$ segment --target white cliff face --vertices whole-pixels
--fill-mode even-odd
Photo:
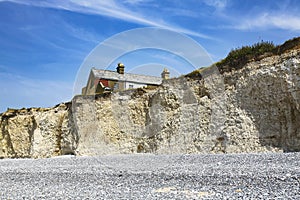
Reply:
[[[72,108],[70,104],[62,104],[50,109],[34,109],[12,110],[1,114],[0,135],[0,157],[47,157],[64,154],[93,155],[128,153],[227,153],[282,151],[300,151],[300,51],[294,50],[280,56],[269,57],[257,62],[251,62],[239,70],[224,73],[221,78],[217,76],[204,75],[203,79],[187,78],[183,77],[166,81],[158,89],[146,90],[137,90],[115,93],[110,96],[97,98],[90,96],[83,97],[79,96],[74,98]]]
[[[288,54],[280,56],[275,56],[267,58],[257,63],[250,63],[241,70],[227,75],[229,84],[227,86],[228,95],[231,99],[232,106],[236,109],[241,111],[244,119],[240,119],[241,130],[245,129],[244,134],[249,133],[247,128],[242,127],[252,124],[253,130],[250,135],[245,136],[248,138],[257,137],[257,143],[261,146],[271,149],[275,147],[287,151],[300,151],[300,117],[299,103],[300,85],[299,79],[300,69],[300,57],[298,51],[293,51]],[[230,117],[232,121],[242,117],[235,117]],[[232,123],[232,128],[237,127],[238,124]]]
[[[1,148],[0,157],[32,157],[36,158],[41,157],[49,157],[64,154],[74,154],[77,144],[78,139],[76,130],[71,126],[72,120],[70,116],[70,110],[66,104],[60,104],[60,105],[50,109],[34,108],[29,109],[13,110],[12,109],[6,112],[1,115],[0,134]]]
[[[258,62],[249,63],[243,69],[223,74],[224,82],[224,88],[211,77],[207,76],[200,80],[182,78],[166,81],[158,90],[142,92],[127,92],[115,94],[108,98],[99,99],[94,102],[89,100],[89,107],[95,109],[93,123],[97,127],[92,128],[94,134],[84,134],[94,142],[92,146],[89,142],[85,147],[94,146],[94,154],[145,152],[160,153],[229,153],[252,152],[283,151],[300,151],[300,131],[299,96],[300,92],[299,73],[299,67],[300,57],[298,51],[293,51],[287,54],[266,58]],[[87,139],[80,140],[79,146],[85,144]],[[86,113],[83,109],[81,114],[76,113],[79,117]],[[84,152],[84,148],[78,148],[78,152]],[[83,128],[91,128],[83,123]],[[216,92],[216,88],[221,89],[220,93]],[[81,104],[78,109],[85,106]],[[78,131],[82,134],[85,131]]]

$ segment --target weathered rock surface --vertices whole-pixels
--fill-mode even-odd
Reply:
[[[280,151],[300,151],[300,50],[293,50],[279,56],[268,57],[258,61],[249,63],[241,69],[225,73],[221,75],[212,68],[207,72],[203,72],[202,77],[191,78],[183,77],[166,81],[159,88],[150,90],[140,89],[117,93],[105,97],[83,96],[74,97],[72,103],[62,104],[50,109],[32,109],[9,110],[1,115],[0,130],[0,157],[48,157],[65,154],[90,155],[126,153],[227,153]]]
[[[0,134],[1,149],[0,156],[3,157],[48,157],[65,154],[73,154],[77,146],[78,138],[77,132],[72,123],[71,104],[61,104],[52,108],[34,108],[17,110],[11,109],[1,115]]]

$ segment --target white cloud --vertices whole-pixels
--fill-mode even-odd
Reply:
[[[228,2],[228,0],[204,0],[204,3],[208,5],[209,6],[211,6],[218,10],[222,10],[223,9],[227,6]]]
[[[63,1],[59,0],[46,1],[26,0],[6,0],[13,2],[22,4],[35,6],[42,7],[47,7],[51,8],[68,10],[74,12],[100,15],[115,18],[122,20],[136,23],[144,25],[158,27],[168,29],[174,31],[183,33],[202,38],[208,39],[212,39],[210,36],[203,34],[184,28],[173,25],[165,21],[162,17],[152,18],[144,13],[139,13],[135,10],[134,12],[130,10],[129,6],[124,7],[121,3],[117,3],[113,0],[105,0],[101,1],[95,0],[84,0],[80,1],[76,0],[67,0]],[[141,3],[141,0],[130,0],[131,4],[135,3],[136,4]]]
[[[97,34],[90,31],[86,31],[86,30],[82,28],[76,27],[66,22],[62,22],[64,21],[60,22],[63,23],[64,27],[65,29],[66,27],[67,33],[71,34],[74,37],[84,41],[91,42],[97,44],[102,40],[105,38],[101,38],[101,36]]]
[[[153,0],[125,0],[124,2],[128,4],[134,5],[138,5],[151,2]]]
[[[172,7],[168,7],[164,8],[167,13],[171,16],[189,17],[195,18],[199,17],[199,13],[193,11],[189,9],[178,8]]]
[[[300,17],[292,15],[283,14],[279,14],[273,15],[266,13],[265,13],[255,17],[253,17],[249,19],[241,20],[242,22],[236,26],[233,27],[240,30],[250,30],[258,28],[265,29],[273,28],[277,28],[285,30],[289,30],[298,31],[300,30]]]

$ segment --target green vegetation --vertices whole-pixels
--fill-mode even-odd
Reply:
[[[202,77],[208,74],[212,74],[214,72],[210,71],[214,69],[210,66],[211,67],[204,67],[197,69],[193,71],[188,74],[187,73],[184,77],[196,79],[202,79]]]
[[[258,61],[266,57],[274,55],[280,55],[296,49],[300,49],[300,37],[296,37],[287,41],[283,44],[278,46],[273,44],[273,42],[266,41],[262,41],[250,46],[245,46],[231,50],[227,56],[227,57],[216,63],[215,64],[220,72],[220,73],[229,72],[235,69],[240,69],[249,62],[254,61]],[[204,74],[210,74],[213,69],[214,64],[211,66],[198,69],[184,76],[187,77],[201,79]]]
[[[255,60],[259,60],[267,56],[273,55],[274,51],[276,50],[277,46],[274,45],[273,42],[269,42],[262,41],[250,46],[243,46],[243,47],[231,50],[227,57],[219,62],[216,63],[216,65],[219,69],[221,72],[230,71],[233,69],[238,69],[240,68],[248,62],[251,61]]]
[[[288,40],[283,44],[277,47],[275,51],[274,52],[278,55],[283,54],[281,53],[285,53],[291,50],[298,49],[300,49],[300,37],[295,37],[295,38]]]

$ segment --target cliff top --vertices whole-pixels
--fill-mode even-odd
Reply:
[[[227,56],[227,57],[218,62],[212,66],[216,65],[221,74],[235,70],[243,68],[247,63],[255,61],[259,61],[264,58],[283,54],[291,51],[300,49],[300,36],[292,39],[288,40],[281,45],[274,45],[273,42],[266,41],[262,41],[249,46],[245,46],[231,50]],[[211,67],[203,67],[192,72],[184,76],[186,77],[195,78],[202,78],[202,74],[211,69]]]
[[[281,45],[274,45],[273,42],[263,41],[254,44],[250,46],[245,46],[231,50],[227,56],[227,57],[216,63],[215,63],[221,73],[232,71],[234,69],[240,69],[248,63],[254,61],[258,61],[263,59],[264,58],[277,55],[280,55],[284,53],[287,53],[292,50],[300,49],[300,37],[296,37],[298,38],[294,38],[287,41]]]

